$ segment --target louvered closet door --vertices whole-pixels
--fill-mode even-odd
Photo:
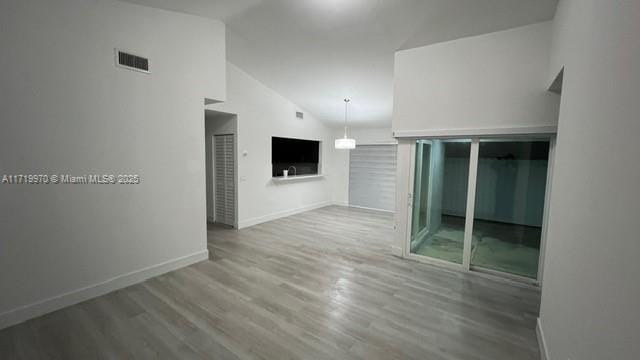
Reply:
[[[361,145],[350,151],[349,197],[349,205],[354,206],[389,211],[395,211],[396,158],[397,149],[397,145]]]
[[[233,226],[235,226],[235,174],[234,135],[214,135],[215,179],[215,222]]]

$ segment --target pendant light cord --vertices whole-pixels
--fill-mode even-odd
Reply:
[[[344,135],[345,140],[347,137],[347,123],[348,107],[348,103],[351,101],[348,99],[344,99],[345,105],[345,118]]]

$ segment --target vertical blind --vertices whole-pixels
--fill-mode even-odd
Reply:
[[[214,199],[215,211],[215,222],[233,226],[235,226],[235,174],[234,135],[214,135],[214,141],[215,173],[215,195]]]
[[[350,151],[349,194],[349,205],[354,206],[389,211],[395,211],[395,205],[397,149],[397,145],[360,145]]]

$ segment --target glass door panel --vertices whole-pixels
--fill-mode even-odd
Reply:
[[[471,144],[471,139],[462,140],[419,140],[416,144],[412,217],[410,248],[410,253],[455,263],[462,264],[464,243],[465,223]]]
[[[487,140],[480,140],[476,186],[471,258],[471,266],[537,279],[547,176],[550,144],[548,140]]]
[[[427,210],[427,200],[429,185],[431,146],[431,141],[418,141],[416,145],[416,155],[414,183],[414,191],[412,225],[412,241],[417,238],[417,234],[424,232],[427,226],[427,218],[426,214]]]

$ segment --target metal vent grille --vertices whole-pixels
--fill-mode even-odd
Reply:
[[[116,50],[116,55],[117,65],[129,69],[143,72],[148,73],[150,72],[149,63],[149,59],[119,50]]]
[[[303,119],[304,117],[304,116],[303,112],[301,112],[297,111],[296,113],[296,117],[300,119]]]

